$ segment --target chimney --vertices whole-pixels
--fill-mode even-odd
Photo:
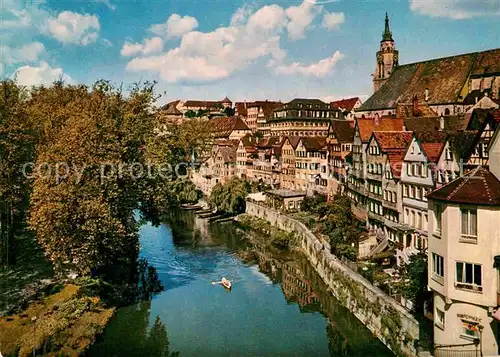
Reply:
[[[244,108],[246,109],[247,108],[247,104],[245,99],[244,104]]]
[[[374,121],[376,127],[377,126],[379,125],[379,115],[377,114],[376,113]]]
[[[418,98],[416,94],[413,96],[412,105],[412,115],[413,117],[417,116],[418,110]]]
[[[425,90],[425,101],[427,102],[429,99],[429,90],[427,87]]]
[[[443,131],[445,126],[445,121],[443,115],[441,114],[439,122],[439,131]]]

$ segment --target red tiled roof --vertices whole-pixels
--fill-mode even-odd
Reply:
[[[386,118],[378,119],[372,118],[361,118],[357,120],[357,124],[361,138],[362,142],[367,142],[371,136],[374,131],[402,131],[404,126],[404,120],[395,118]]]
[[[420,145],[422,148],[426,156],[429,161],[435,163],[438,161],[445,144],[445,142],[442,142],[438,143],[421,143]]]
[[[342,109],[349,112],[354,108],[359,99],[359,97],[354,97],[352,98],[344,99],[331,102],[330,105],[334,108]]]
[[[358,111],[363,111],[390,108],[395,108],[398,102],[410,102],[415,95],[423,98],[427,89],[429,97],[427,103],[431,105],[459,102],[461,91],[470,75],[479,77],[484,75],[497,73],[500,69],[500,48],[488,51],[472,53],[436,59],[410,64],[402,65],[395,67],[391,75],[385,84],[369,98],[365,101]]]
[[[247,116],[247,110],[246,103],[242,102],[236,102],[235,105],[235,113],[240,116]]]
[[[326,137],[301,137],[300,140],[307,151],[319,151],[323,149],[325,149],[326,143]]]
[[[448,136],[445,132],[441,131],[434,131],[429,132],[416,132],[415,135],[424,153],[429,161],[434,163],[438,161],[445,144],[447,140]]]
[[[496,176],[488,170],[480,166],[465,174],[464,176],[458,178],[444,186],[430,193],[427,197],[433,199],[455,203],[460,203],[480,205],[491,205],[500,206],[500,182]]]
[[[234,116],[230,117],[220,117],[208,120],[208,128],[211,132],[216,138],[229,137],[229,136],[233,130],[246,130],[251,131],[241,118]]]
[[[329,132],[334,134],[337,139],[340,143],[352,143],[354,135],[354,126],[353,128],[354,123],[353,121],[341,120],[331,120],[330,125]]]
[[[218,107],[222,105],[220,101],[205,101],[191,100],[187,100],[184,104],[185,107],[201,107],[214,108]]]
[[[398,179],[402,176],[401,175],[405,150],[394,150],[389,153],[388,154],[388,158],[389,162],[392,172],[393,176]]]
[[[413,136],[413,132],[405,131],[374,131],[373,135],[377,141],[380,147],[382,152],[398,151],[402,150],[405,151],[409,145],[412,140]]]
[[[297,136],[288,136],[287,138],[293,148],[296,149],[301,137]]]

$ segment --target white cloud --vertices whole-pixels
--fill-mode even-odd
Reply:
[[[92,0],[96,3],[101,3],[105,5],[106,7],[112,11],[115,11],[116,9],[116,5],[112,4],[110,0]]]
[[[233,26],[244,25],[247,19],[251,14],[252,13],[252,9],[246,4],[242,7],[238,8],[231,18],[230,25]]]
[[[185,34],[193,30],[198,27],[198,22],[195,17],[189,16],[185,16],[183,17],[178,14],[173,14],[167,19],[166,23],[160,24],[155,24],[150,27],[150,31],[160,36],[168,38],[180,37]]]
[[[93,15],[76,13],[68,11],[63,11],[55,18],[49,19],[47,31],[56,39],[64,44],[74,44],[87,45],[96,41],[99,35],[100,25],[97,16]]]
[[[149,39],[145,39],[144,44],[138,43],[132,43],[126,42],[122,48],[120,52],[122,56],[131,56],[139,54],[146,55],[159,52],[163,50],[163,40],[159,37],[154,37]]]
[[[341,52],[337,51],[331,56],[323,59],[315,63],[308,65],[304,65],[298,62],[295,62],[289,65],[281,65],[276,67],[277,73],[287,75],[293,75],[300,74],[298,75],[321,77],[326,75],[332,71],[337,62],[344,58],[344,56]]]
[[[28,62],[29,63],[38,61],[40,56],[45,53],[45,48],[43,44],[39,42],[32,42],[21,46],[14,48],[6,46],[0,46],[0,55],[1,61],[0,63],[10,65],[18,63]]]
[[[459,0],[442,0],[438,1],[422,0],[409,0],[411,10],[415,12],[433,17],[445,17],[458,20],[465,19],[469,19],[474,17],[487,16],[500,16],[500,0],[494,0],[469,1]]]
[[[261,8],[254,13],[246,17],[240,17],[238,26],[221,27],[211,32],[192,31],[183,35],[179,46],[160,55],[147,57],[144,56],[132,59],[127,65],[126,69],[130,71],[146,71],[160,74],[161,78],[170,83],[182,81],[208,81],[219,80],[227,77],[235,71],[245,68],[253,62],[264,57],[280,60],[284,59],[285,53],[280,47],[280,34],[286,25],[286,16],[284,10],[276,5],[269,5]]]
[[[64,74],[62,68],[53,68],[49,66],[46,62],[41,61],[39,67],[27,66],[23,66],[19,68],[15,71],[15,75],[19,84],[24,86],[45,85],[49,85],[55,81],[62,78],[66,82],[73,82],[70,76]]]
[[[301,5],[297,6],[292,6],[286,9],[286,15],[288,16],[289,20],[287,27],[290,39],[295,40],[300,39],[305,37],[305,31],[311,27],[312,23],[318,14],[320,14],[323,8],[315,3],[317,2],[313,0],[304,0]]]
[[[327,12],[323,15],[323,19],[322,26],[327,29],[330,30],[338,29],[345,21],[345,16],[343,12],[338,13],[332,12],[333,13]]]

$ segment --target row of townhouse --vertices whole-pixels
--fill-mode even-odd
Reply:
[[[442,117],[395,119],[391,118],[373,119],[362,118],[356,120],[352,152],[352,165],[348,168],[347,193],[353,202],[353,211],[359,219],[367,222],[369,227],[376,232],[381,245],[387,239],[396,245],[398,262],[407,261],[410,255],[427,247],[427,230],[428,226],[427,201],[426,195],[434,189],[450,182],[467,171],[479,165],[488,166],[488,154],[486,149],[493,133],[500,120],[500,111],[494,107],[489,109],[476,109],[467,115]]]
[[[262,137],[255,134],[238,116],[230,118],[219,118],[210,120],[208,125],[213,135],[212,150],[201,164],[200,168],[193,173],[193,180],[204,193],[209,195],[213,187],[218,183],[226,183],[230,177],[235,176],[256,182],[261,182],[274,187],[310,193],[317,192],[330,196],[343,187],[339,182],[344,182],[347,174],[346,169],[346,162],[351,150],[354,131],[354,122],[340,119],[330,119],[327,129],[320,132],[328,134],[324,136],[315,135],[311,136],[288,135]]]

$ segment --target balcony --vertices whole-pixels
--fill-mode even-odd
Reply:
[[[378,221],[382,223],[384,223],[384,217],[380,215],[370,211],[368,211],[368,218],[377,220]]]
[[[463,283],[456,282],[455,285],[456,288],[461,290],[472,291],[470,292],[482,293],[484,287],[476,285],[475,284]]]
[[[477,244],[478,242],[477,236],[465,235],[461,235],[459,239],[459,242],[464,243],[473,244]]]
[[[390,209],[397,210],[397,204],[396,202],[392,202],[384,200],[382,202],[383,207],[392,208]]]

